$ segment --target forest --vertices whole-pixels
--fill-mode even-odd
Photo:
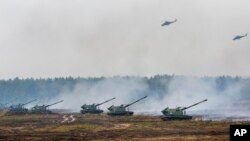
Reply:
[[[78,83],[82,85],[80,86],[85,86],[89,88],[93,87],[96,84],[103,81],[111,81],[120,82],[118,80],[122,80],[123,82],[132,81],[136,81],[144,84],[148,88],[143,91],[143,94],[148,94],[155,95],[159,98],[163,97],[169,93],[169,87],[171,82],[177,79],[185,83],[190,83],[184,80],[189,79],[208,82],[213,82],[215,88],[218,95],[222,94],[227,89],[231,87],[235,87],[236,85],[240,85],[239,95],[243,96],[243,98],[250,98],[249,94],[250,92],[250,78],[244,78],[236,76],[236,77],[229,76],[207,77],[192,77],[173,75],[156,75],[151,77],[131,76],[125,76],[103,77],[91,77],[87,78],[77,77],[75,78],[71,77],[57,78],[35,79],[31,78],[23,79],[17,78],[6,80],[0,80],[0,101],[3,105],[3,103],[14,103],[23,101],[27,101],[27,97],[29,99],[33,98],[43,100],[45,101],[52,98],[56,97],[66,90],[69,92],[74,90]],[[138,91],[139,93],[142,91]]]

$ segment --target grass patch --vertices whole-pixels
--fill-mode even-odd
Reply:
[[[97,129],[101,127],[102,126],[91,124],[75,124],[73,125],[63,125],[51,126],[47,126],[43,128],[36,129],[35,131],[40,132],[64,132],[79,131],[92,131]]]
[[[25,123],[36,122],[40,122],[44,120],[54,119],[52,118],[54,117],[49,117],[45,115],[12,115],[6,116],[7,115],[0,117],[0,125],[13,124],[20,124]]]

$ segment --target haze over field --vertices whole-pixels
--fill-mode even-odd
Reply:
[[[244,34],[250,31],[250,20],[249,16],[250,10],[250,2],[247,0],[211,0],[207,1],[193,0],[186,1],[178,0],[107,0],[103,1],[95,0],[41,0],[23,1],[17,0],[9,1],[5,0],[0,2],[0,57],[0,78],[5,79],[19,77],[23,78],[30,77],[50,77],[73,76],[82,76],[86,77],[93,76],[134,75],[149,76],[157,74],[171,74],[196,75],[200,76],[209,75],[231,75],[250,76],[250,66],[248,62],[250,54],[250,50],[249,45],[250,41],[247,37],[237,42],[231,41],[235,34]],[[176,17],[179,21],[169,27],[161,27],[160,25],[166,20],[174,20]]]
[[[187,106],[207,98],[209,101],[189,110],[194,113],[217,114],[224,116],[233,116],[237,115],[249,117],[249,85],[250,67],[249,63],[250,57],[250,38],[246,37],[236,41],[231,40],[237,35],[243,35],[250,31],[250,0],[209,0],[205,1],[195,0],[184,1],[180,0],[69,0],[34,0],[26,1],[16,0],[8,1],[0,1],[0,98],[1,102],[7,102],[18,96],[18,102],[22,103],[29,98],[37,98],[40,104],[48,104],[60,100],[66,100],[54,107],[69,109],[79,112],[81,105],[101,102],[116,96],[116,100],[102,106],[103,110],[112,105],[127,104],[145,95],[149,97],[130,108],[138,112],[149,112],[158,114],[166,107]],[[160,26],[165,21],[171,21],[178,19],[175,23],[168,26]],[[229,77],[216,77],[225,75]],[[62,79],[73,76],[66,80]],[[171,75],[161,76],[165,74]]]
[[[237,116],[250,117],[249,112],[250,100],[249,102],[250,97],[248,93],[250,91],[248,86],[250,81],[236,78],[200,78],[173,76],[162,76],[149,79],[146,82],[145,78],[125,78],[123,77],[103,79],[89,85],[85,83],[78,83],[73,89],[64,91],[55,99],[66,99],[66,101],[60,105],[56,105],[55,107],[68,107],[74,111],[78,112],[83,104],[87,104],[100,103],[113,97],[116,97],[116,99],[108,103],[101,106],[101,109],[107,110],[108,106],[115,105],[128,104],[146,95],[149,97],[131,106],[129,109],[137,113],[148,114],[153,114],[160,115],[162,110],[167,107],[174,108],[178,106],[185,107],[193,104],[205,99],[208,99],[208,101],[187,110],[188,113],[197,114],[215,115],[220,117]]]
[[[227,76],[219,77],[205,77],[201,78],[197,77],[191,77],[168,75],[158,75],[150,78],[144,77],[118,77],[86,78],[67,78],[45,79],[27,79],[23,80],[17,79],[5,81],[1,80],[0,83],[1,104],[9,103],[9,105],[14,104],[25,103],[33,99],[37,99],[37,101],[26,106],[30,108],[35,105],[50,104],[60,100],[64,100],[64,102],[53,106],[52,109],[69,109],[73,112],[79,112],[83,104],[87,104],[100,103],[116,96],[116,99],[110,102],[100,106],[105,112],[109,106],[114,105],[128,104],[146,95],[149,97],[129,107],[130,110],[135,111],[136,114],[152,114],[160,115],[162,110],[168,106],[174,108],[177,106],[188,106],[205,99],[208,99],[208,101],[187,110],[187,113],[192,114],[202,114],[212,116],[227,117],[231,116],[250,117],[249,113],[250,99],[250,87],[250,78],[231,77]]]

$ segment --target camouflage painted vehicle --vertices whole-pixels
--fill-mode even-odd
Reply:
[[[146,98],[148,96],[145,96],[129,104],[125,105],[121,104],[123,105],[117,106],[113,106],[112,104],[112,106],[108,108],[109,112],[107,114],[111,116],[122,116],[129,115],[127,116],[133,115],[134,112],[127,110],[127,106],[128,107],[134,104],[135,103],[140,101],[141,100]]]
[[[82,110],[79,112],[83,114],[89,113],[94,114],[98,114],[103,112],[103,110],[100,110],[99,107],[101,105],[115,99],[115,97],[113,98],[98,104],[94,104],[90,105],[85,104],[81,106]]]
[[[23,104],[11,105],[8,109],[8,114],[27,114],[28,113],[28,109],[24,107],[26,105],[32,102],[37,101],[35,100],[37,99],[33,100]]]
[[[63,102],[63,100],[56,102],[52,104],[46,105],[40,105],[42,106],[37,105],[31,108],[30,113],[33,114],[53,114],[51,113],[53,112],[48,109],[49,107],[59,103]]]
[[[194,104],[190,106],[186,107],[169,108],[168,107],[161,111],[161,112],[165,115],[161,116],[161,119],[165,121],[168,120],[188,120],[192,119],[192,116],[186,115],[186,114],[185,110],[192,107],[204,102],[208,100],[206,99],[202,101]]]

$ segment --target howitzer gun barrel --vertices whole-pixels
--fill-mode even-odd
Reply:
[[[98,104],[95,105],[98,106],[99,106],[112,100],[116,98],[115,97],[113,98],[108,100]]]
[[[45,106],[45,107],[49,107],[62,102],[65,100],[61,100],[61,101],[56,102]]]
[[[35,99],[26,103],[22,104],[20,105],[23,106],[33,102],[37,100]]]
[[[125,107],[129,107],[129,106],[134,104],[140,101],[141,100],[146,98],[148,96],[145,96],[131,103],[124,106]]]
[[[199,104],[207,101],[207,99],[204,100],[194,104],[187,107],[182,108],[181,110],[185,110],[194,106],[195,106]]]

